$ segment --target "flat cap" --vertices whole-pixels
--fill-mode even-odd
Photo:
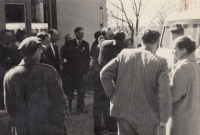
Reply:
[[[29,37],[25,39],[21,42],[21,43],[18,49],[21,50],[30,50],[34,48],[39,48],[40,47],[44,48],[44,45],[41,44],[41,39],[36,37]]]

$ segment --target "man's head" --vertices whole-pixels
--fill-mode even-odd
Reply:
[[[126,36],[124,32],[123,31],[119,31],[121,32],[118,32],[114,34],[114,38],[115,40],[124,41],[125,40],[125,36]]]
[[[169,30],[171,31],[172,35],[172,39],[174,40],[178,37],[184,35],[184,29],[181,24],[174,24],[170,26]]]
[[[101,33],[105,40],[108,40],[113,39],[114,35],[114,34],[111,28],[110,27],[107,27],[103,28]]]
[[[158,30],[149,29],[145,29],[143,33],[142,34],[141,38],[143,42],[144,45],[150,47],[151,47],[155,52],[158,46],[160,34]]]
[[[37,37],[41,39],[41,43],[47,47],[51,46],[50,45],[50,36],[51,38],[50,34],[49,34],[45,32],[41,32],[37,34]]]
[[[21,43],[26,37],[26,32],[20,29],[19,28],[16,32],[16,37],[17,41]]]
[[[96,31],[94,35],[95,40],[99,40],[98,39],[101,35],[101,31]]]
[[[0,31],[0,41],[5,45],[9,45],[11,43],[12,39],[12,35],[10,30],[4,29]]]
[[[52,43],[56,43],[59,38],[59,34],[57,30],[53,29],[50,29],[46,32],[51,35],[51,41]]]
[[[82,40],[84,36],[84,29],[81,27],[77,27],[76,29],[75,27],[74,33],[76,37],[77,38],[75,39]]]
[[[25,39],[21,42],[21,43],[18,49],[21,50],[22,53],[25,59],[32,59],[39,62],[39,61],[41,57],[42,48],[44,48],[44,47],[41,43],[41,39],[36,37],[29,37]]]

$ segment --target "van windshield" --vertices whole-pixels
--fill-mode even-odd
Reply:
[[[200,41],[200,24],[186,24],[182,26],[184,27],[184,35],[188,36],[193,40],[196,42],[197,49],[199,47]],[[173,43],[171,32],[169,30],[169,26],[165,26],[164,28],[163,37],[162,37],[160,46],[161,48],[165,48],[172,49],[173,47],[172,41]]]

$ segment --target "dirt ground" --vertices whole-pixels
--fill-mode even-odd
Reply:
[[[76,108],[77,98],[75,98],[72,102],[72,111],[71,115],[68,119],[67,121],[68,135],[96,135],[93,132],[93,94],[94,93],[90,92],[86,94],[85,99],[85,110],[89,111],[88,112],[88,114],[81,114],[76,112]]]

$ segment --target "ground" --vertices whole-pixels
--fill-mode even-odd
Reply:
[[[67,125],[68,135],[96,135],[93,132],[93,101],[93,94],[92,92],[88,92],[85,97],[85,108],[88,112],[88,114],[83,114],[77,113],[75,108],[76,108],[77,99],[73,100],[72,105],[72,111],[71,115],[68,119],[67,121]]]

